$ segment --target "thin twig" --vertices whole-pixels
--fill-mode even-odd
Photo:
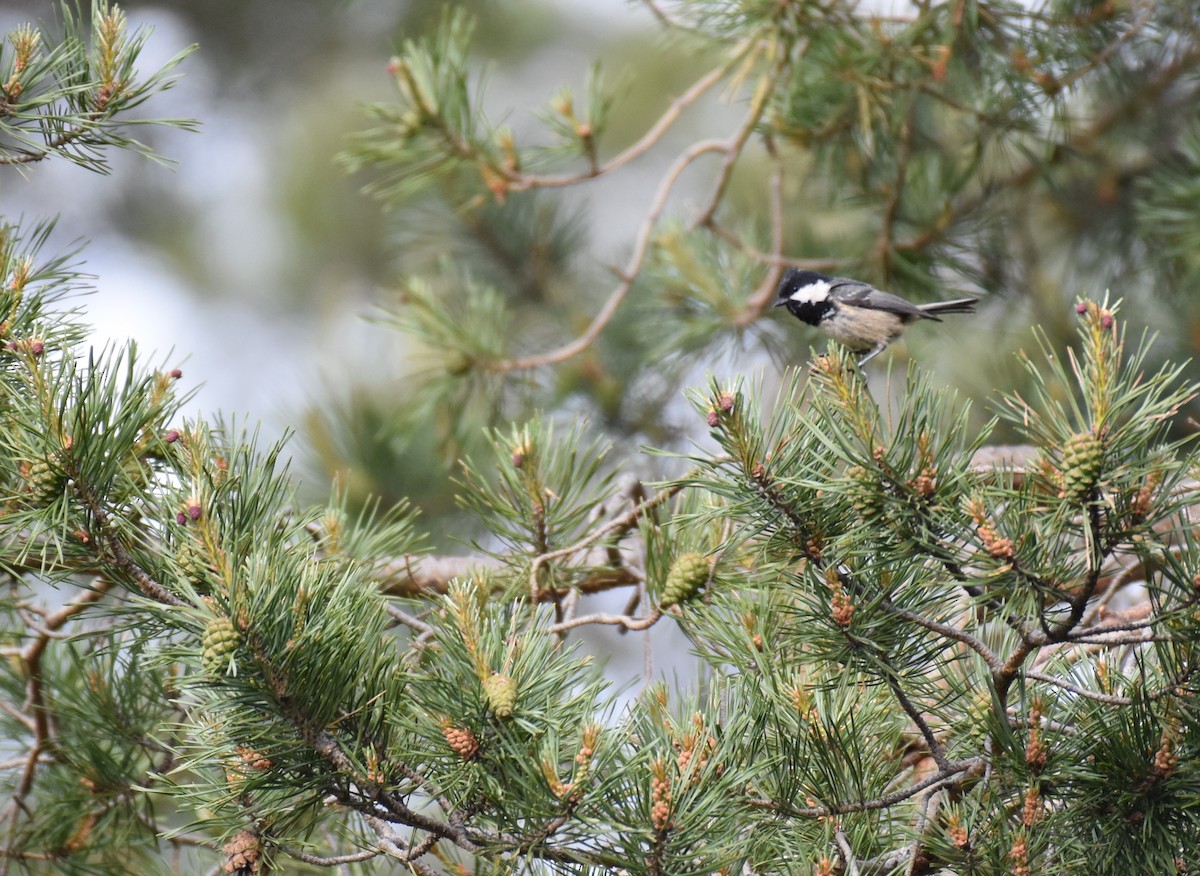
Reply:
[[[921,854],[922,838],[936,822],[936,813],[938,796],[942,793],[942,789],[937,788],[929,791],[925,796],[923,804],[918,813],[916,825],[914,831],[914,837],[909,849],[908,864],[904,876],[917,876],[919,864],[923,856]]]
[[[23,647],[20,656],[27,679],[25,708],[31,721],[29,728],[33,736],[28,753],[23,759],[24,763],[21,777],[1,816],[10,812],[14,830],[24,806],[24,799],[32,789],[37,769],[47,745],[51,744],[49,717],[44,699],[41,668],[41,660],[54,634],[85,609],[103,598],[116,584],[109,579],[96,579],[89,588],[58,610],[44,616],[42,625],[43,632]],[[10,715],[20,721],[25,715],[14,710]],[[7,872],[9,863],[6,858],[0,873]],[[4,703],[5,711],[9,712],[8,704]]]
[[[724,150],[725,154],[715,187],[707,206],[694,221],[693,227],[701,227],[711,221],[722,200],[736,164],[739,159],[750,136],[758,124],[777,83],[787,65],[789,55],[781,50],[770,72],[761,78],[752,99],[750,109],[740,127],[728,141]]]
[[[427,854],[436,842],[436,837],[428,836],[408,849],[402,847],[403,840],[393,831],[388,823],[379,817],[367,814],[363,818],[379,838],[380,848],[389,855],[403,861],[417,876],[435,876],[433,870],[419,863],[417,859]]]
[[[698,158],[710,152],[720,152],[726,149],[725,141],[705,140],[693,144],[676,161],[664,176],[634,242],[634,250],[621,275],[621,280],[584,332],[573,340],[547,352],[493,362],[488,366],[490,371],[499,373],[533,369],[562,362],[588,349],[612,319],[634,283],[649,250],[651,237],[671,192],[685,169]]]
[[[922,714],[910,700],[891,671],[885,671],[883,675],[885,680],[901,707],[913,721],[924,738],[931,755],[943,773],[952,767],[935,735]]]
[[[431,633],[433,628],[429,625],[391,603],[387,603],[385,606],[386,611],[396,620],[419,633]]]
[[[384,849],[380,846],[375,848],[362,850],[358,852],[335,856],[321,856],[299,850],[289,849],[285,847],[280,849],[283,853],[302,862],[317,866],[332,867],[369,860],[385,853]]]
[[[663,615],[661,611],[657,610],[642,618],[634,618],[624,615],[598,613],[578,617],[555,624],[548,628],[547,632],[554,634],[560,634],[578,627],[591,624],[604,625],[621,625],[625,630],[636,631],[648,629],[656,623]]]
[[[892,190],[885,205],[883,221],[875,248],[881,264],[881,274],[885,279],[889,279],[891,247],[900,206],[905,188],[908,163],[912,154],[915,134],[915,117],[918,104],[916,100],[910,98],[908,109],[900,131],[900,144],[896,157],[896,172]]]
[[[956,777],[973,771],[982,766],[983,758],[975,757],[951,765],[946,769],[910,787],[875,799],[834,804],[828,806],[799,808],[769,800],[751,798],[747,802],[752,807],[773,810],[792,817],[821,818],[890,808],[927,790],[948,783]]]
[[[698,33],[699,31],[695,28],[670,17],[654,0],[642,0],[643,5],[645,5],[659,22],[668,28],[690,33]]]
[[[846,876],[859,876],[857,861],[844,830],[840,826],[836,828],[834,835],[836,844],[845,864],[845,870]]]
[[[947,638],[960,642],[976,652],[987,664],[990,670],[994,672],[999,670],[1002,664],[999,658],[983,641],[961,629],[941,623],[917,613],[899,607],[886,598],[880,601],[880,608],[890,614],[913,623]]]
[[[727,63],[709,71],[669,105],[667,109],[639,140],[611,159],[583,173],[558,176],[539,176],[510,171],[506,174],[510,181],[509,190],[518,191],[536,188],[551,188],[572,186],[608,174],[645,153],[655,146],[683,112],[726,75],[746,49],[740,46],[733,54]]]
[[[144,595],[153,600],[165,604],[178,607],[187,604],[157,581],[136,562],[126,549],[116,532],[112,529],[107,511],[91,495],[81,491],[81,497],[88,506],[95,521],[95,533],[112,560],[114,566],[130,576]]]
[[[611,533],[629,529],[648,511],[663,503],[683,489],[683,484],[672,484],[650,497],[640,502],[628,511],[597,528],[572,545],[547,553],[541,554],[534,558],[529,575],[529,587],[531,599],[536,603],[542,599],[538,576],[540,568],[546,563],[572,555],[590,546]]]
[[[1026,678],[1052,685],[1080,696],[1110,705],[1129,705],[1133,702],[1132,698],[1105,694],[1090,690],[1062,679],[1040,672],[1028,669],[1024,674]]]
[[[747,300],[745,307],[732,321],[735,326],[744,327],[761,317],[773,300],[784,267],[780,261],[785,237],[783,195],[784,180],[783,163],[772,139],[768,137],[764,141],[773,165],[772,175],[768,188],[772,234],[769,268],[761,284]]]

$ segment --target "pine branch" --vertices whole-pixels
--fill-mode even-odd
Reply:
[[[1007,176],[958,199],[946,206],[933,224],[909,238],[895,243],[894,250],[898,252],[920,252],[941,241],[954,227],[956,222],[973,214],[1001,190],[1020,190],[1037,180],[1049,169],[1065,162],[1081,152],[1086,153],[1091,146],[1119,123],[1127,119],[1143,107],[1151,104],[1174,84],[1200,64],[1200,50],[1181,53],[1162,68],[1138,90],[1132,93],[1080,130],[1054,145],[1041,160],[1030,160]]]
[[[796,807],[776,802],[750,798],[748,802],[753,807],[767,809],[795,818],[820,819],[891,808],[929,790],[943,787],[966,778],[972,778],[984,768],[983,758],[973,758],[950,765],[936,774],[901,790],[871,800],[861,801],[851,801],[823,806]]]

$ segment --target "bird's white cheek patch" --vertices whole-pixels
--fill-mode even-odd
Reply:
[[[822,281],[818,281],[809,284],[798,289],[789,296],[789,300],[800,303],[818,303],[827,300],[831,286],[828,282]]]

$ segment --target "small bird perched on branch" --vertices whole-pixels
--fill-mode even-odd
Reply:
[[[775,307],[787,307],[790,313],[807,324],[815,326],[853,352],[865,355],[857,361],[860,367],[881,352],[913,322],[920,319],[940,321],[938,314],[973,313],[977,299],[971,297],[918,305],[857,280],[827,276],[811,271],[791,268],[781,277]]]

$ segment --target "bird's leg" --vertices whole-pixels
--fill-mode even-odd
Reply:
[[[886,343],[876,345],[876,347],[860,359],[857,362],[858,367],[862,367],[873,358],[885,350],[887,345]]]

